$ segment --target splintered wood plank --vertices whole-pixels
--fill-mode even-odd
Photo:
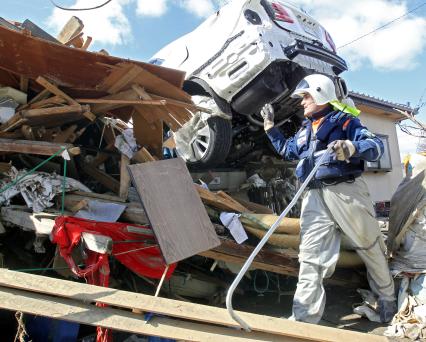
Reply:
[[[127,199],[129,191],[130,181],[130,176],[128,172],[127,168],[130,163],[130,159],[125,155],[123,154],[121,155],[120,172],[120,182],[119,197],[125,200]]]
[[[185,163],[179,158],[166,160],[128,166],[131,176],[154,232],[165,260],[167,264],[171,264],[215,247],[220,244],[214,228],[200,199],[193,186],[193,182]]]
[[[139,145],[149,147],[153,154],[159,158],[162,158],[163,128],[163,123],[160,119],[152,122],[148,121],[138,110],[132,116],[133,120],[133,124],[134,136]]]
[[[157,159],[151,155],[147,149],[143,147],[135,153],[132,159],[140,163],[148,162],[152,161],[156,161]]]
[[[177,131],[181,127],[185,120],[181,120],[181,122],[174,116],[170,113],[168,108],[167,107],[163,108],[151,108],[152,113],[157,117],[161,118],[173,131]],[[145,101],[152,101],[152,97],[146,93],[144,89],[138,85],[134,84],[131,88]],[[143,116],[144,112],[144,108],[138,107],[136,108]]]
[[[21,111],[21,116],[24,118],[28,118],[28,119],[36,117],[40,117],[47,116],[70,113],[81,113],[85,108],[78,104],[77,105],[65,106],[55,107],[45,108],[33,109],[25,110]]]
[[[138,309],[142,311],[155,313],[177,318],[232,327],[240,327],[230,316],[226,309],[158,297],[137,293],[96,286],[42,276],[0,269],[0,285],[6,288],[11,288],[19,290],[26,290],[31,296],[37,293],[77,300],[85,303],[96,302],[127,309]],[[308,341],[348,342],[355,341],[386,341],[387,339],[381,336],[373,335],[299,322],[245,312],[237,311],[238,315],[244,319],[254,331],[270,333],[276,336],[287,336],[293,338],[298,338]]]
[[[122,310],[110,308],[100,308],[93,305],[70,299],[66,299],[7,288],[0,288],[0,308],[13,311],[18,311],[38,316],[42,316],[94,326],[98,326],[109,329],[139,334],[147,336],[155,336],[187,341],[197,341],[216,342],[219,335],[222,342],[232,341],[239,342],[248,341],[271,341],[296,342],[301,340],[257,332],[246,332],[235,329],[160,317],[155,317],[146,322],[141,315]]]
[[[24,153],[50,156],[58,152],[61,148],[65,147],[75,155],[80,153],[80,149],[69,144],[59,144],[42,141],[15,140],[4,139],[0,139],[0,152],[17,153]]]
[[[120,91],[127,87],[129,83],[131,83],[143,70],[143,69],[136,65],[128,65],[125,70],[126,70],[124,74],[116,81],[110,86],[106,89],[107,92],[112,94]]]
[[[125,106],[132,105],[152,105],[163,106],[167,104],[168,103],[164,100],[152,100],[148,101],[144,100],[121,100],[101,99],[76,99],[76,101],[80,103],[99,104],[108,104],[127,105]]]
[[[29,107],[31,109],[41,108],[45,106],[58,105],[63,104],[67,102],[66,100],[59,96],[55,95],[55,96],[42,100],[39,101],[31,104]]]
[[[44,77],[40,76],[38,78],[37,76],[36,82],[43,86],[46,89],[52,93],[58,96],[62,97],[68,101],[70,105],[79,105],[78,102],[77,102],[58,88],[54,85],[46,80]]]
[[[87,36],[86,40],[84,42],[83,46],[80,48],[83,50],[87,50],[90,45],[92,42],[93,38],[89,36]]]
[[[98,100],[106,100],[110,101],[117,100],[121,101],[123,100],[134,101],[138,101],[139,99],[138,95],[134,91],[130,89],[125,91],[114,94],[109,95]],[[116,102],[114,103],[105,103],[93,104],[91,107],[93,113],[98,114],[118,108],[122,107],[124,105]]]
[[[64,43],[64,45],[69,46],[73,46],[79,48],[81,48],[82,47],[84,42],[83,37],[84,33],[82,32],[80,32],[80,33],[73,37],[71,39]]]
[[[250,212],[250,210],[245,207],[240,203],[224,192],[223,191],[219,191],[215,194],[218,196],[223,198],[230,203],[231,203],[242,212]]]
[[[1,214],[2,220],[24,228],[26,230],[31,230],[37,233],[37,235],[49,235],[53,228],[56,215],[45,213],[39,214],[35,214],[31,212],[26,212],[26,207],[2,207],[1,210]]]
[[[79,34],[83,30],[84,26],[83,22],[77,17],[76,16],[72,16],[63,27],[57,37],[57,40],[61,42],[63,44],[70,40],[73,37]]]
[[[97,168],[85,163],[82,163],[81,166],[83,171],[91,177],[96,180],[107,188],[114,192],[118,194],[120,190],[120,182],[111,176]]]
[[[151,92],[157,95],[171,98],[180,101],[191,103],[191,96],[189,95],[181,89],[141,67],[130,63],[120,63],[117,68],[113,70],[100,86],[100,89],[112,93],[112,90],[119,89],[119,91],[134,84],[137,84],[146,89],[146,91]],[[117,83],[117,87],[113,86]]]
[[[50,95],[50,91],[47,89],[45,89],[40,92],[33,98],[29,101],[28,101],[27,105],[33,104],[46,98]]]
[[[223,192],[216,194],[208,190],[197,184],[194,185],[199,194],[201,198],[205,203],[222,210],[236,212],[249,212],[249,210],[233,199],[228,195],[224,194]]]
[[[254,268],[263,270],[275,273],[297,277],[299,272],[298,253],[291,249],[282,249],[281,253],[268,250],[261,250],[254,260],[252,264]],[[240,245],[227,239],[221,239],[221,245],[211,250],[200,253],[200,255],[216,260],[233,263],[237,265],[243,265],[255,248],[245,244]],[[326,279],[326,283],[346,287],[356,288],[365,286],[366,282],[365,278],[356,273],[351,270],[337,269],[332,278]]]

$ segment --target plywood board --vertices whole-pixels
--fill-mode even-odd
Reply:
[[[183,160],[178,158],[174,159],[138,164],[128,166],[131,176],[154,232],[165,260],[169,264],[179,261],[218,246],[220,242],[204,207],[193,185],[193,181]]]

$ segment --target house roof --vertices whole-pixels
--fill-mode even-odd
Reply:
[[[354,91],[350,91],[348,95],[352,98],[356,105],[361,111],[373,114],[382,115],[387,117],[396,121],[401,121],[407,119],[405,116],[398,112],[395,108],[403,111],[412,112],[414,109],[408,105],[401,104],[395,103],[378,98],[365,94],[359,93]]]

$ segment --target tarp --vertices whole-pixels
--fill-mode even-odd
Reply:
[[[51,240],[58,245],[61,256],[66,260],[75,274],[81,277],[90,272],[90,268],[96,268],[100,265],[86,265],[86,269],[80,269],[73,260],[71,255],[72,251],[79,243],[83,232],[107,236],[112,238],[113,242],[112,255],[125,266],[139,275],[153,278],[160,279],[166,267],[165,263],[158,246],[155,241],[151,229],[147,226],[134,225],[123,223],[116,223],[98,222],[79,218],[62,216],[56,218],[54,227],[51,234]],[[165,277],[169,278],[172,274],[177,264],[171,264]]]
[[[407,231],[421,211],[426,205],[426,170],[423,170],[413,178],[407,178],[401,183],[393,196],[391,200],[391,207],[389,221],[389,232],[387,244],[389,253],[393,253],[399,249],[402,241]]]

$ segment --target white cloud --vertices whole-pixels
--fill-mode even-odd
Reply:
[[[426,46],[426,19],[419,16],[414,13],[399,20],[389,26],[354,43],[339,50],[340,54],[348,61],[352,69],[363,66],[367,62],[375,68],[386,70],[401,70],[414,68],[417,63],[417,57],[422,53]],[[301,5],[330,32],[337,46],[343,45],[379,27],[404,14],[409,10],[408,1],[370,0],[361,0],[342,3],[332,0],[292,0],[296,4]]]
[[[123,44],[131,39],[131,28],[128,18],[124,15],[123,7],[133,0],[116,0],[103,7],[96,10],[96,12],[90,11],[82,11],[77,13],[73,12],[65,11],[55,8],[47,21],[48,26],[58,33],[71,16],[76,15],[84,22],[84,32],[87,36],[91,36],[94,41],[104,44],[118,45]],[[95,1],[77,0],[75,4],[69,7],[74,8],[82,8],[99,4],[99,0]]]
[[[168,0],[137,0],[137,7],[136,12],[138,15],[147,16],[157,17],[161,16],[166,13],[168,7],[167,4]]]
[[[115,0],[94,11],[89,11],[73,12],[65,11],[55,8],[47,20],[47,25],[57,34],[72,15],[78,16],[84,23],[84,32],[87,36],[91,36],[94,41],[106,45],[122,45],[127,43],[132,40],[131,26],[129,20],[125,14],[124,10],[127,6],[131,11],[135,11],[137,15],[141,16],[162,17],[171,5],[179,6],[188,12],[198,17],[205,18],[229,0]],[[75,0],[74,4],[68,7],[73,8],[84,8],[99,5],[102,0]]]
[[[208,0],[182,0],[181,5],[184,9],[193,14],[194,14],[199,17],[206,17],[213,13],[215,9],[214,3],[212,1]]]

